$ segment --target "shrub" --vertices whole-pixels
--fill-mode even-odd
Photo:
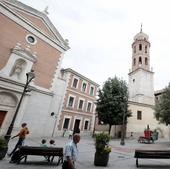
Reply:
[[[7,147],[7,142],[4,138],[0,137],[0,149],[6,147]]]
[[[111,136],[110,138],[110,135],[103,132],[104,133],[95,134],[95,144],[96,152],[101,153],[110,153],[111,152],[111,148],[108,144],[110,140]]]

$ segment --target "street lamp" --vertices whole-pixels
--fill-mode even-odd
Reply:
[[[29,92],[30,90],[29,91],[28,86],[30,83],[35,77],[34,71],[32,69],[30,72],[26,73],[26,77],[27,77],[25,86],[24,87],[21,97],[17,106],[12,120],[10,125],[4,138],[5,138],[7,142],[9,142],[9,138],[10,139],[14,124],[19,110],[21,104],[24,96],[26,92]]]
[[[123,117],[122,121],[121,134],[121,138],[120,145],[125,145],[125,119],[127,110],[125,109],[127,109],[125,104],[125,107],[123,111]],[[127,103],[127,97],[125,97],[124,96],[123,101],[126,101]]]

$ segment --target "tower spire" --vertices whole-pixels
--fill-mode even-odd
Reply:
[[[142,31],[142,26],[143,26],[141,22],[140,34]]]

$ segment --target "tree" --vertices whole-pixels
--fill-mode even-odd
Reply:
[[[157,120],[159,120],[160,123],[165,123],[166,125],[170,124],[170,82],[168,86],[169,87],[167,87],[164,89],[162,94],[158,100],[156,100],[155,105],[155,116]]]
[[[128,110],[128,89],[127,85],[125,81],[117,78],[117,77],[114,78],[108,78],[108,79],[104,84],[102,89],[99,89],[98,97],[96,105],[96,110],[98,113],[98,117],[100,122],[101,121],[105,124],[109,124],[109,135],[111,130],[112,125],[121,125],[123,122],[123,116],[125,112],[125,123],[127,123],[127,117],[131,116],[131,114]]]

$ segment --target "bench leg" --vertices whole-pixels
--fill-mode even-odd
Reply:
[[[54,159],[54,156],[52,156],[50,162],[52,163]]]
[[[61,163],[63,163],[63,156],[59,156],[57,164],[57,166]]]
[[[20,161],[28,156],[23,155],[25,156],[21,156],[17,161],[17,164],[20,164]],[[26,158],[25,161],[26,163]]]
[[[136,167],[140,166],[138,164],[138,158],[136,158]]]
[[[24,160],[25,164],[27,160],[27,155],[26,155]]]

